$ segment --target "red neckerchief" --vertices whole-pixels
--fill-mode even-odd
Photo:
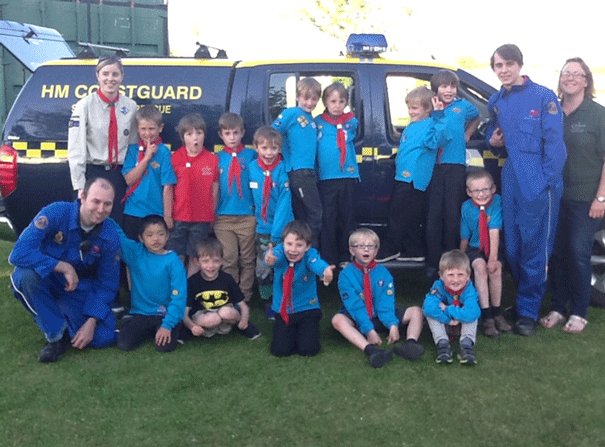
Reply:
[[[346,158],[346,135],[343,129],[343,125],[354,117],[354,114],[351,112],[345,113],[334,118],[329,115],[326,110],[321,116],[327,122],[337,127],[337,138],[336,140],[337,146],[340,152],[340,167],[341,171],[343,171]]]
[[[115,106],[119,99],[119,92],[114,100],[108,99],[98,88],[97,92],[100,99],[110,107],[110,117],[108,131],[108,164],[114,168],[118,163],[118,135],[117,120]]]
[[[259,156],[258,160],[258,164],[263,171],[264,177],[263,184],[262,199],[261,216],[264,221],[267,222],[267,216],[272,186],[272,182],[271,173],[281,160],[281,156],[282,155],[278,154],[274,161],[268,165],[263,162]]]
[[[468,285],[468,281],[463,288],[458,291],[453,291],[444,285],[446,292],[450,294],[453,298],[454,299],[453,304],[456,307],[461,307],[461,304],[460,297]]]
[[[239,197],[242,198],[241,175],[241,166],[237,156],[244,148],[243,144],[241,144],[236,148],[229,148],[225,146],[222,150],[232,156],[229,166],[228,175],[228,191],[229,193],[234,179],[236,182]]]
[[[122,198],[121,203],[124,203],[135,191],[140,184],[143,177],[147,173],[147,169],[136,182],[129,186],[125,193],[124,197]],[[147,144],[143,140],[139,139],[139,144],[137,156],[137,161],[135,166],[139,164],[144,157],[147,148]],[[151,144],[155,144],[156,146],[162,143],[161,137],[158,137],[157,139],[151,142]]]
[[[290,262],[287,270],[284,276],[283,285],[283,292],[282,301],[280,307],[280,315],[285,324],[288,325],[289,321],[288,308],[292,309],[292,295],[294,272],[294,267],[295,263]]]
[[[362,265],[353,259],[353,265],[363,272],[363,292],[366,309],[369,316],[371,319],[373,316],[373,311],[372,296],[370,276],[370,271],[377,265],[375,261],[371,261],[367,266]]]
[[[489,257],[490,251],[489,229],[488,226],[486,210],[491,204],[493,200],[493,196],[485,205],[481,205],[477,204],[473,199],[472,201],[473,205],[479,209],[479,230],[480,250],[484,253],[486,257]]]

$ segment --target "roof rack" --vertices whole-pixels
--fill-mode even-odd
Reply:
[[[226,59],[228,58],[227,54],[225,50],[203,44],[199,42],[195,42],[197,46],[198,44],[198,48],[194,54],[194,58],[199,59]],[[217,51],[216,55],[213,57],[208,49],[212,49]]]
[[[130,49],[126,48],[95,44],[87,42],[78,42],[78,45],[83,49],[78,53],[77,58],[84,59],[94,59],[98,57],[96,50],[100,50],[113,51],[115,56],[122,57],[127,57]]]

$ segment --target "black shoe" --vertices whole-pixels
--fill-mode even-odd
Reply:
[[[44,347],[39,353],[38,360],[43,363],[55,362],[59,360],[62,354],[66,352],[70,345],[69,337],[67,331],[66,331],[63,336],[59,341],[47,343]]]
[[[418,359],[423,355],[424,351],[423,346],[416,341],[411,339],[404,342],[396,344],[393,348],[393,352],[397,355],[405,359],[410,360],[414,360]]]
[[[474,350],[474,345],[472,341],[468,338],[464,338],[460,343],[460,353],[458,356],[460,363],[465,365],[469,365],[471,366],[477,364],[476,356]]]
[[[257,329],[255,325],[249,322],[247,327],[243,330],[238,328],[239,332],[246,337],[251,340],[255,340],[257,338],[261,336],[261,332]]]
[[[519,335],[526,336],[530,336],[534,334],[536,327],[536,322],[532,319],[528,317],[519,317],[516,322],[514,326],[514,332]]]
[[[374,368],[380,368],[387,364],[392,358],[392,353],[393,352],[381,349],[374,345],[369,345],[364,349],[364,353],[367,355],[370,365]]]

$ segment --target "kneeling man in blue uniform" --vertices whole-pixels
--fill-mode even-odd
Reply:
[[[102,178],[88,179],[78,201],[70,202],[57,202],[44,207],[19,237],[9,257],[9,262],[16,267],[10,277],[15,296],[33,316],[36,323],[44,334],[47,344],[39,353],[39,362],[55,362],[71,346],[81,350],[88,346],[99,348],[113,344],[115,340],[116,321],[110,306],[119,287],[119,240],[115,223],[108,217],[113,207],[114,189],[110,182]]]

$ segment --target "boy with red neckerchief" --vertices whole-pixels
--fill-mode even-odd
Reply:
[[[181,118],[177,127],[178,132],[184,145],[172,155],[172,165],[177,177],[177,182],[174,188],[174,194],[170,195],[169,202],[172,206],[172,216],[175,223],[167,245],[168,249],[175,251],[184,262],[187,256],[187,273],[188,277],[199,270],[199,266],[195,259],[197,255],[196,248],[197,244],[208,237],[211,225],[215,218],[215,210],[218,197],[218,184],[219,178],[217,157],[203,146],[207,130],[206,123],[199,113],[191,113]]]
[[[260,297],[264,304],[267,318],[274,319],[275,317],[271,307],[270,299],[272,294],[273,274],[273,269],[266,264],[264,260],[269,244],[278,245],[281,241],[281,236],[286,224],[293,220],[293,216],[288,178],[280,153],[282,141],[282,137],[276,130],[269,126],[262,126],[254,133],[253,142],[258,154],[258,158],[249,164],[250,187],[255,205],[256,225],[256,276],[259,286]]]
[[[370,229],[362,228],[353,232],[349,238],[349,248],[353,261],[346,266],[339,275],[338,285],[343,307],[332,319],[332,326],[349,341],[365,353],[372,367],[378,368],[383,366],[392,359],[392,352],[377,347],[383,343],[378,331],[388,332],[387,344],[394,344],[393,353],[409,360],[415,360],[422,356],[424,349],[418,342],[423,322],[422,309],[417,306],[402,308],[396,307],[393,277],[385,266],[377,264],[374,260],[379,248],[380,241],[376,233]],[[407,325],[406,342],[398,343],[400,337],[399,328]]]
[[[358,121],[352,112],[344,112],[348,105],[349,97],[348,91],[343,84],[336,82],[325,88],[322,97],[322,102],[326,108],[324,112],[315,118],[318,131],[317,159],[319,180],[318,186],[323,208],[320,242],[322,255],[330,263],[344,265],[350,258],[347,244],[349,235],[356,227],[354,212],[354,195],[356,186],[359,181],[359,172],[356,158],[354,142],[358,125]]]
[[[442,255],[439,262],[439,278],[433,284],[423,303],[423,311],[432,334],[437,350],[436,362],[442,364],[449,364],[453,362],[453,356],[448,333],[448,328],[460,326],[460,349],[459,360],[461,364],[473,365],[477,363],[474,348],[476,337],[477,322],[480,314],[477,292],[470,279],[471,269],[468,256],[460,250],[456,249],[447,252]]]
[[[491,175],[484,169],[471,172],[467,177],[466,184],[467,194],[471,198],[464,202],[461,208],[461,238],[460,249],[466,252],[469,257],[474,276],[474,282],[479,294],[482,322],[481,326],[483,334],[489,337],[497,337],[502,332],[510,332],[512,327],[503,316],[501,310],[502,282],[502,263],[498,260],[500,233],[502,226],[502,205],[500,195],[494,193],[496,189]]]
[[[286,225],[282,235],[284,241],[274,248],[269,244],[265,257],[266,264],[274,269],[274,275],[272,308],[276,315],[273,330],[270,351],[273,355],[280,357],[296,354],[303,356],[314,356],[321,350],[319,323],[322,317],[317,289],[316,276],[320,276],[326,286],[330,284],[333,278],[334,265],[328,265],[319,255],[318,251],[311,247],[312,231],[309,225],[303,221],[295,220]]]
[[[137,240],[143,218],[149,215],[158,215],[163,216],[169,230],[173,228],[171,195],[173,186],[178,181],[172,167],[170,150],[163,144],[160,135],[163,129],[162,114],[155,106],[147,105],[138,110],[135,116],[138,127],[139,143],[129,145],[122,171],[123,175],[128,186],[123,201],[125,203],[123,228],[128,238]]]
[[[234,278],[244,295],[246,303],[251,300],[253,293],[256,254],[255,247],[255,237],[256,221],[254,213],[254,204],[249,184],[249,164],[258,157],[255,150],[243,146],[242,141],[245,132],[243,119],[237,113],[225,112],[219,119],[219,135],[224,144],[223,149],[217,153],[219,169],[219,196],[214,227],[214,233],[224,248],[223,270]]]

